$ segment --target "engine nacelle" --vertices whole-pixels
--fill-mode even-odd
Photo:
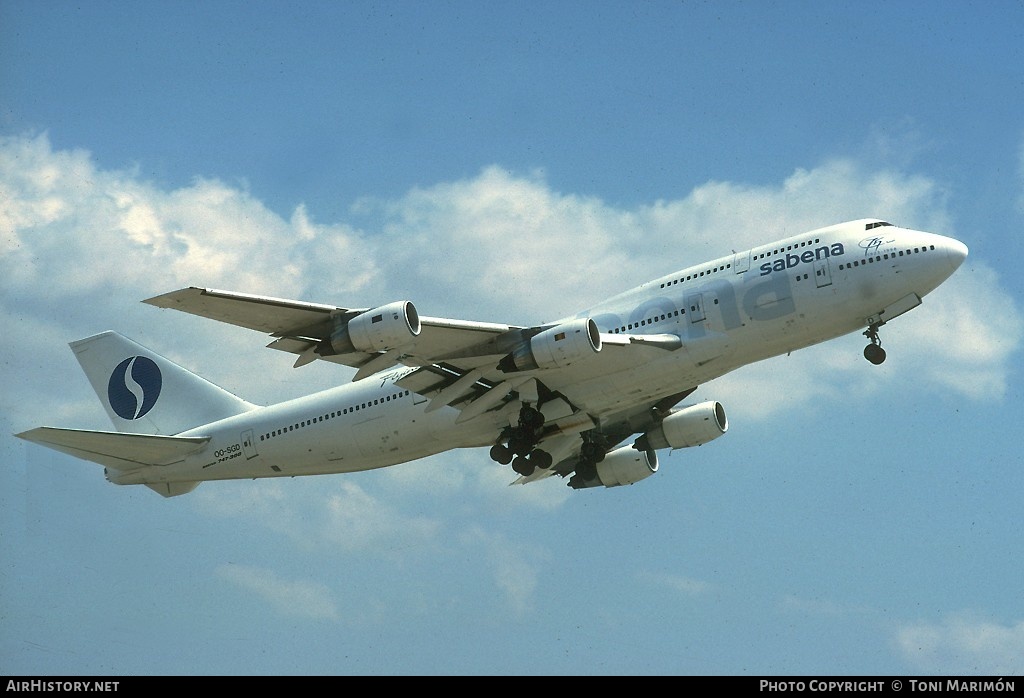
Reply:
[[[323,354],[342,354],[356,352],[374,353],[408,345],[420,334],[421,325],[418,313],[411,301],[398,301],[363,312],[345,323],[339,322],[326,342],[322,343],[318,353]]]
[[[637,447],[658,449],[667,448],[683,448],[701,445],[723,435],[728,430],[728,420],[723,406],[718,401],[708,401],[700,404],[688,406],[673,412],[661,422],[658,427],[648,432],[637,441]]]
[[[656,473],[658,469],[657,453],[653,449],[637,450],[632,446],[624,446],[607,454],[603,460],[596,465],[596,479],[584,480],[578,476],[570,477],[569,486],[576,489],[604,486],[611,487],[634,484]]]
[[[585,357],[600,351],[602,346],[599,329],[591,318],[581,318],[544,330],[517,348],[497,365],[504,372],[508,372],[565,367]]]

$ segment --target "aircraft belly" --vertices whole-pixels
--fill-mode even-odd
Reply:
[[[698,377],[701,372],[684,350],[670,353],[664,352],[658,360],[636,365],[624,370],[591,378],[577,383],[564,393],[578,407],[596,416],[600,416],[650,402],[681,391],[699,383]]]

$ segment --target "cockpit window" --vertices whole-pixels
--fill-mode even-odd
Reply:
[[[871,230],[876,228],[888,226],[892,226],[892,224],[887,222],[881,221],[876,221],[874,222],[867,223],[865,229],[867,230]]]

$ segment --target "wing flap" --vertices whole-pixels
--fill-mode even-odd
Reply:
[[[395,384],[431,399],[433,404],[426,411],[431,412],[448,405],[456,406],[461,409],[489,392],[507,377],[499,373],[497,379],[490,379],[483,377],[486,372],[482,369],[465,370],[447,363],[440,363],[419,367],[398,379]],[[529,376],[517,376],[516,382],[517,386],[528,380]]]
[[[199,451],[209,442],[210,437],[182,437],[46,427],[40,427],[15,435],[20,438],[40,444],[64,453],[122,471],[128,471],[150,466],[163,466],[178,462]]]

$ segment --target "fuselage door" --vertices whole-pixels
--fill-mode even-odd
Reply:
[[[816,259],[813,266],[816,283],[818,288],[826,287],[832,284],[832,279],[830,270],[829,259],[827,256],[820,259]]]
[[[691,323],[702,322],[705,318],[705,311],[703,294],[694,294],[686,297],[686,311],[689,316]]]
[[[750,264],[750,250],[740,253],[735,253],[733,266],[736,274],[748,271]]]
[[[253,430],[247,430],[241,434],[241,441],[244,454],[247,460],[254,458],[258,455],[255,444]]]

